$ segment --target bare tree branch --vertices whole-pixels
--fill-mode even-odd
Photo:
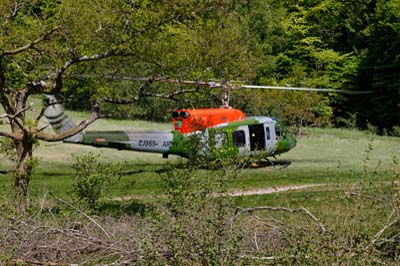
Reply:
[[[131,104],[136,102],[145,97],[150,97],[164,99],[177,101],[176,97],[181,95],[200,92],[200,89],[201,88],[197,87],[193,89],[182,89],[176,90],[176,91],[169,94],[143,92],[142,88],[139,94],[133,98],[127,99],[105,97],[101,99],[100,98],[100,102],[114,103],[119,104]],[[186,101],[185,99],[182,101]]]
[[[63,84],[62,80],[62,76],[68,68],[75,64],[83,62],[94,61],[102,60],[103,59],[114,56],[121,55],[126,55],[121,53],[117,53],[115,49],[111,49],[111,50],[101,53],[95,54],[90,56],[86,55],[78,57],[79,56],[75,56],[66,62],[63,66],[58,69],[49,77],[47,79],[51,78],[55,80],[55,83],[52,89],[51,93],[53,94],[57,94],[62,88]]]
[[[26,112],[28,110],[32,108],[32,105],[30,105],[25,107],[24,107],[19,110],[14,114],[13,115],[7,114],[0,115],[0,119],[5,118],[7,118],[11,121],[9,122],[14,122],[21,130],[25,131],[25,129],[23,125],[23,122],[20,121],[18,117],[22,114]]]
[[[1,52],[1,49],[0,52],[0,58],[5,56],[12,55],[16,55],[25,51],[44,41],[45,40],[52,34],[56,31],[60,29],[60,27],[58,26],[53,28],[47,32],[42,36],[31,42],[21,47],[17,48],[13,50],[5,50]]]
[[[43,266],[41,265],[48,266],[61,266],[66,265],[62,263],[48,262],[43,262],[31,260],[18,259],[14,259],[10,261],[16,266],[18,265],[22,265],[37,266]],[[70,266],[73,264],[69,264]]]
[[[40,130],[37,130],[34,135],[38,139],[46,141],[51,142],[61,141],[77,134],[86,128],[100,117],[98,111],[94,110],[91,114],[87,119],[82,121],[79,125],[71,129],[59,134],[54,134],[46,133]]]
[[[2,137],[6,137],[14,140],[17,138],[11,133],[0,131],[0,136]]]
[[[22,4],[17,2],[15,2],[14,5],[14,7],[11,14],[10,15],[6,17],[6,23],[10,22],[10,21],[18,15],[18,13],[22,7]]]
[[[375,196],[366,195],[361,193],[355,192],[350,192],[345,194],[348,194],[346,195],[353,196],[362,197],[367,199],[379,202],[387,202],[387,198]]]
[[[118,98],[104,97],[99,100],[101,102],[109,103],[122,104],[130,104],[135,103],[141,99],[139,98],[141,97],[137,96],[136,97],[128,99],[124,98]]]
[[[176,91],[169,94],[155,93],[145,93],[147,92],[142,93],[142,96],[147,97],[152,97],[166,99],[175,99],[176,96],[182,95],[190,93],[196,93],[200,91],[199,87],[194,88],[196,89],[180,89]]]
[[[43,105],[40,112],[36,118],[35,121],[35,122],[37,125],[39,121],[43,116],[46,109],[49,105],[43,104]]]
[[[264,256],[260,257],[248,255],[240,255],[239,258],[241,259],[255,261],[263,261],[263,266],[265,262],[265,264],[269,264],[274,265],[279,261],[289,258],[294,258],[301,257],[298,255],[292,255],[284,257],[272,256]],[[304,258],[309,258],[309,256],[305,256]]]

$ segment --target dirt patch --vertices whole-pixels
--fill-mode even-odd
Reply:
[[[321,186],[324,184],[309,184],[307,185],[288,186],[274,187],[260,188],[256,189],[235,191],[227,193],[227,195],[235,197],[238,196],[262,195],[266,194],[270,194],[288,191],[295,190],[299,190],[314,187]]]
[[[289,191],[296,190],[300,190],[314,187],[323,186],[325,185],[323,184],[310,184],[306,185],[299,185],[275,187],[260,188],[256,189],[246,190],[241,190],[229,192],[226,194],[233,197],[241,196],[262,195],[266,194],[270,194]],[[140,197],[136,196],[124,196],[122,197],[113,197],[112,200],[119,201],[124,201],[134,199],[140,199]]]

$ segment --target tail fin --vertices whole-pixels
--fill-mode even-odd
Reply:
[[[46,95],[46,99],[48,106],[44,113],[45,116],[49,122],[53,129],[57,134],[65,132],[77,126],[68,115],[64,112],[64,108],[57,100],[54,95]],[[65,139],[64,142],[81,142],[83,133],[81,132],[77,134]]]

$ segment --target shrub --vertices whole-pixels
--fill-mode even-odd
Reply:
[[[100,155],[89,152],[88,154],[81,156],[73,156],[74,162],[73,167],[75,171],[73,178],[73,192],[78,198],[80,200],[86,203],[90,208],[94,208],[106,189],[109,189],[112,185],[119,181],[121,174],[122,166],[119,164],[104,163],[99,161]]]
[[[238,265],[240,250],[241,228],[231,220],[235,210],[232,198],[225,195],[225,181],[233,177],[230,171],[223,170],[212,172],[203,172],[198,176],[199,171],[194,167],[188,166],[184,169],[172,169],[162,174],[163,187],[167,200],[166,204],[156,208],[150,219],[146,253],[142,261],[142,265]]]

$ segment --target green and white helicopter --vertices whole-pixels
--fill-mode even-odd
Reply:
[[[264,116],[246,117],[240,110],[229,108],[229,94],[230,88],[223,84],[212,82],[184,81],[165,79],[158,79],[154,81],[201,86],[206,86],[210,88],[223,88],[224,92],[223,104],[220,109],[216,108],[198,109],[184,109],[173,112],[173,122],[176,130],[168,131],[147,130],[91,131],[84,131],[65,139],[64,142],[107,148],[144,152],[161,153],[165,159],[170,155],[176,155],[189,158],[194,155],[203,156],[209,159],[216,159],[226,157],[249,156],[262,154],[266,159],[287,152],[296,146],[296,138],[283,128],[276,119]],[[63,107],[54,96],[47,96],[48,106],[43,113],[56,133],[62,133],[77,126],[65,112]],[[235,85],[244,88],[312,91],[352,93],[351,91],[323,89],[245,85]]]

